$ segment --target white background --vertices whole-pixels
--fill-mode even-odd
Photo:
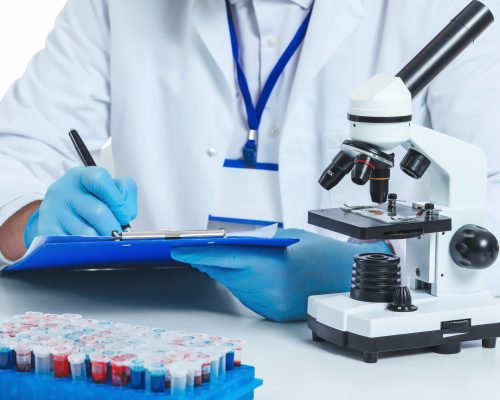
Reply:
[[[66,2],[66,0],[0,0],[0,99],[9,86],[22,75],[29,61],[33,55],[44,47],[46,37],[54,25],[55,18]]]

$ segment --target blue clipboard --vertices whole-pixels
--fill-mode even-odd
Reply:
[[[7,267],[3,271],[13,272],[32,270],[67,269],[81,269],[92,270],[107,269],[172,267],[186,265],[171,259],[171,250],[176,247],[219,245],[229,245],[284,248],[298,242],[299,239],[275,238],[237,237],[209,238],[126,240],[118,240],[113,237],[96,237],[62,236],[41,238],[37,247],[16,263]]]

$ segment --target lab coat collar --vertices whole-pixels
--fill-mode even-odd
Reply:
[[[234,99],[234,95],[236,88],[234,66],[229,32],[228,27],[227,15],[225,2],[218,0],[202,0],[194,2],[192,13],[193,24],[201,40],[204,44],[218,67],[229,89],[231,98]],[[218,78],[214,76],[214,79]]]
[[[305,9],[309,8],[312,4],[315,1],[313,0],[287,0],[294,3],[295,3]],[[247,0],[228,0],[231,5],[233,5],[239,2],[244,1],[249,1]]]

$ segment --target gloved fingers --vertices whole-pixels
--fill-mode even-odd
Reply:
[[[123,178],[118,178],[114,179],[115,183],[120,191],[124,197],[131,216],[131,221],[137,217],[137,185],[134,180],[128,177]]]
[[[95,228],[87,223],[87,222],[75,214],[70,211],[62,213],[58,217],[58,225],[64,230],[65,234],[73,236],[99,236],[99,234]]]
[[[270,261],[274,258],[279,257],[284,254],[283,249],[267,249],[248,246],[226,246],[220,245],[218,246],[190,246],[173,248],[171,255],[174,260],[191,264],[210,266],[233,269],[244,269]]]
[[[121,232],[121,225],[112,211],[107,205],[96,197],[89,194],[81,196],[78,196],[70,200],[70,206],[75,213],[89,225],[94,228],[98,235],[105,236],[110,236],[113,231]]]
[[[82,186],[87,192],[92,194],[107,205],[121,225],[126,225],[132,220],[132,213],[129,209],[128,205],[124,196],[107,170],[97,167],[88,167],[81,171],[80,182]]]

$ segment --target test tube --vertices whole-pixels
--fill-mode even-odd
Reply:
[[[15,356],[17,368],[18,372],[30,372],[32,369],[32,346],[27,343],[21,342],[14,345]]]
[[[202,361],[196,357],[191,356],[188,360],[192,366],[193,372],[194,383],[194,387],[200,387],[202,384]]]
[[[13,362],[11,344],[11,340],[6,338],[5,338],[1,340],[0,341],[0,369],[11,369],[13,366]]]
[[[49,348],[45,346],[36,346],[33,350],[34,355],[35,359],[35,371],[37,375],[50,375],[51,371],[51,361]]]
[[[85,361],[86,363],[86,355],[83,353],[73,353],[68,356],[68,361],[70,365],[72,379],[75,381],[86,381],[87,375]]]
[[[210,380],[213,381],[217,380],[219,376],[220,353],[220,352],[216,351],[212,351],[209,355],[211,360],[210,376]]]
[[[125,364],[126,366],[126,380],[127,384],[129,384],[131,379],[131,374],[130,363],[133,359],[137,358],[136,354],[130,353],[123,353],[122,355],[124,358],[126,362]],[[130,350],[130,348],[127,349]]]
[[[226,372],[226,351],[222,347],[218,347],[215,351],[216,355],[218,352],[219,358],[219,379],[223,378],[225,376]]]
[[[134,389],[145,389],[145,364],[143,359],[133,359],[130,361],[131,379],[131,387]]]
[[[59,378],[63,378],[68,377],[69,373],[69,366],[68,359],[69,353],[71,349],[69,346],[56,346],[52,348],[51,353],[53,357],[53,367],[54,377]]]
[[[107,377],[107,373],[108,357],[101,353],[94,353],[90,355],[91,363],[91,367],[92,379],[94,383],[98,384],[102,384],[106,383]]]
[[[149,364],[147,368],[146,379],[146,388],[149,392],[156,393],[164,392],[165,390],[166,374],[166,370],[165,365],[161,363],[154,362]]]
[[[192,362],[187,362],[186,365],[187,370],[186,379],[186,391],[191,394],[194,390],[195,384],[195,371],[196,367],[195,366]]]
[[[111,357],[110,361],[111,367],[111,381],[113,386],[125,386],[127,383],[127,373],[126,358],[121,355],[116,355]]]
[[[171,365],[169,369],[169,374],[170,372],[172,382],[171,387],[171,398],[181,398],[186,395],[187,385],[187,378],[188,370],[185,364],[177,362]]]
[[[209,383],[210,381],[211,360],[209,355],[204,353],[199,353],[201,354],[197,354],[197,358],[198,358],[201,364],[202,382],[203,383]]]
[[[234,366],[235,356],[235,344],[232,342],[226,342],[222,345],[226,348],[227,353],[226,356],[226,370],[229,371],[233,370],[235,365]]]
[[[242,362],[242,354],[243,348],[246,344],[246,342],[242,340],[235,339],[230,341],[234,343],[234,366],[236,367],[240,367]]]

